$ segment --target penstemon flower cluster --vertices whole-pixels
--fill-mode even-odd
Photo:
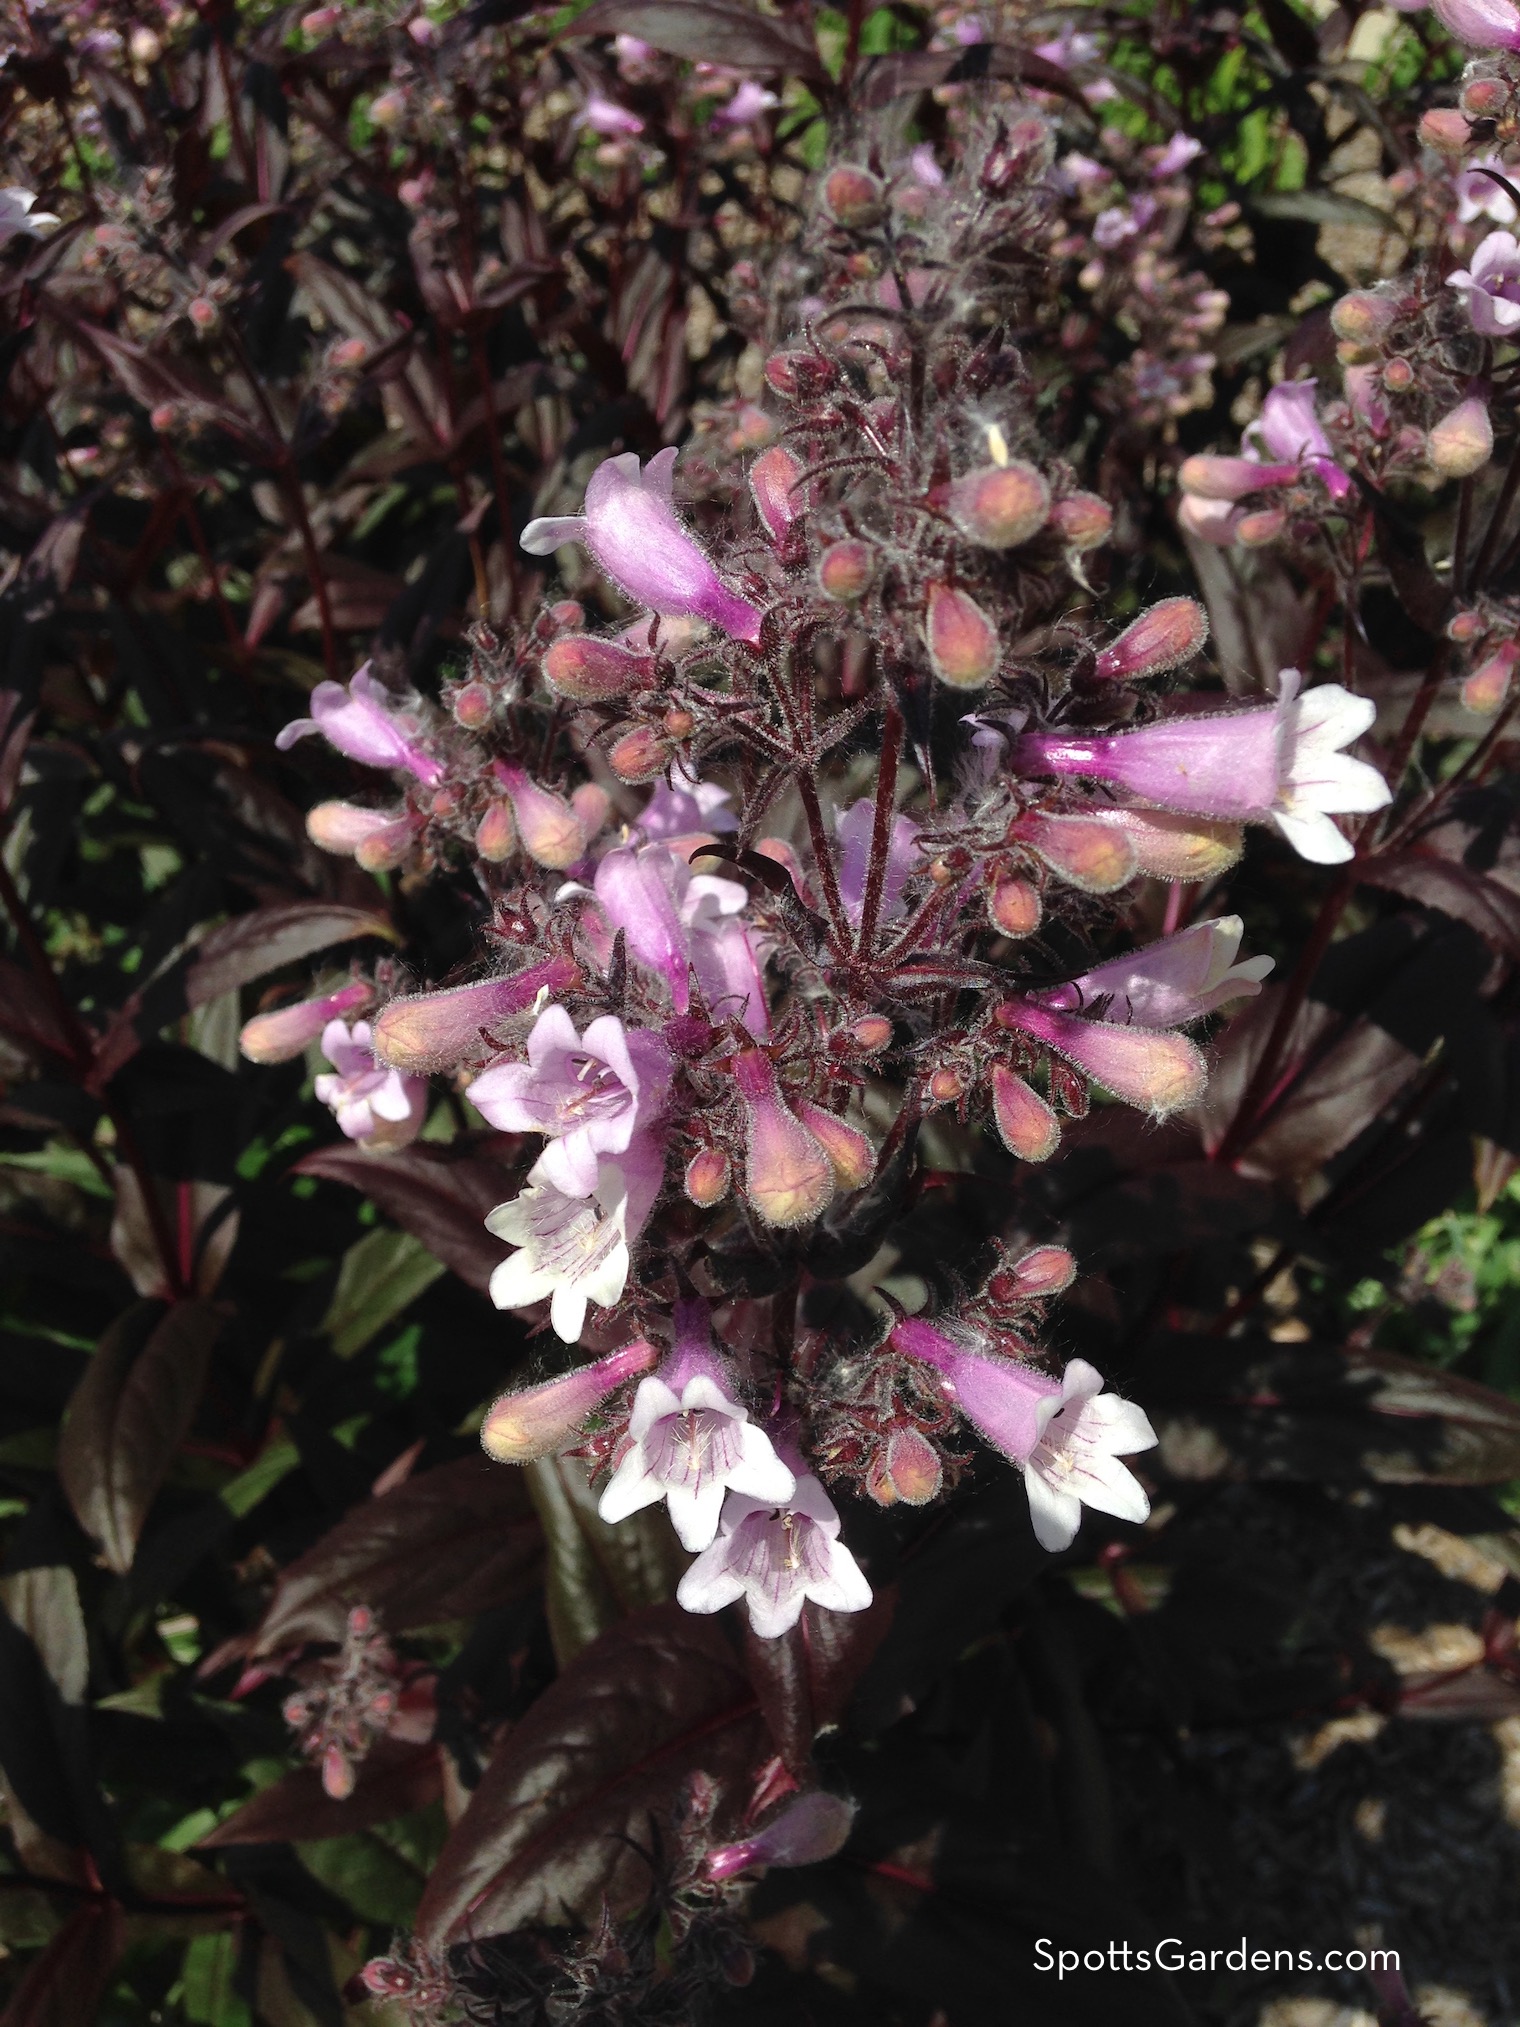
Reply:
[[[481,1431],[489,1455],[518,1464],[577,1449],[613,1525],[663,1501],[690,1562],[676,1595],[698,1614],[741,1603],[761,1640],[785,1636],[806,1608],[850,1614],[872,1600],[835,1495],[927,1505],[957,1477],[973,1434],[1023,1475],[1037,1540],[1054,1553],[1073,1542],[1084,1506],[1136,1523],[1149,1511],[1132,1459],[1156,1441],[1147,1417],[1081,1359],[1058,1371],[1038,1343],[1037,1316],[1077,1269],[1057,1246],[1002,1258],[952,1306],[912,1317],[878,1294],[868,1343],[814,1323],[808,1287],[870,1259],[910,1200],[923,1122],[943,1110],[1024,1162],[1043,1162],[1096,1098],[1160,1118],[1200,1101],[1208,1074],[1198,1024],[1258,990],[1271,959],[1240,956],[1241,922],[1228,915],[1114,954],[1121,898],[1140,876],[1196,884],[1236,861],[1248,825],[1273,825],[1307,860],[1330,865],[1353,850],[1337,819],[1387,802],[1383,776],[1348,750],[1372,723],[1370,702],[1284,669],[1274,700],[1242,705],[1186,692],[1209,628],[1196,600],[1169,596],[1116,625],[1089,588],[1113,515],[1042,442],[1026,364],[997,319],[1029,284],[1006,247],[1054,228],[1061,191],[1087,193],[1095,298],[1114,260],[1139,261],[1160,305],[1193,290],[1193,324],[1162,318],[1193,347],[1219,312],[1150,242],[1158,220],[1187,201],[1185,146],[1141,164],[1149,189],[1120,203],[1116,178],[1072,155],[1053,174],[1054,128],[1035,111],[972,124],[951,170],[926,149],[838,161],[819,178],[816,216],[776,276],[792,329],[768,347],[763,392],[698,442],[689,487],[677,449],[605,458],[575,495],[545,499],[520,541],[564,580],[528,624],[480,626],[440,709],[390,689],[377,667],[320,687],[281,745],[314,733],[391,783],[368,800],[313,809],[311,838],[378,871],[472,861],[488,908],[488,963],[475,983],[422,993],[367,979],[251,1024],[244,1048],[266,1061],[318,1041],[333,1070],[316,1084],[346,1134],[383,1153],[420,1127],[424,1078],[444,1074],[487,1124],[537,1150],[518,1194],[486,1219],[504,1248],[490,1294],[572,1347],[567,1368],[498,1399]],[[1275,389],[1239,456],[1184,464],[1185,524],[1209,540],[1255,539],[1303,498],[1346,504],[1350,434],[1389,435],[1373,400],[1321,421],[1310,381]],[[1131,371],[1173,415],[1205,362],[1187,354],[1181,374],[1139,354]],[[638,129],[595,102],[583,117],[620,148]]]

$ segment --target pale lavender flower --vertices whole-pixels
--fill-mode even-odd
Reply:
[[[370,1024],[361,1020],[351,1028],[341,1019],[332,1019],[322,1031],[321,1049],[334,1071],[314,1078],[315,1096],[332,1110],[343,1135],[377,1151],[398,1148],[410,1143],[425,1124],[428,1086],[424,1078],[411,1076],[377,1062],[372,1049]]]
[[[750,78],[741,82],[731,98],[713,114],[713,125],[737,128],[747,125],[778,106],[780,101],[776,95]]]
[[[700,781],[677,766],[671,770],[668,780],[660,781],[637,819],[637,828],[647,843],[692,837],[700,834],[725,835],[738,830],[738,820],[729,806],[731,793],[717,784]]]
[[[795,1490],[783,1505],[730,1491],[724,1503],[718,1537],[687,1570],[677,1589],[677,1601],[689,1612],[710,1614],[744,1598],[753,1631],[763,1639],[779,1638],[796,1624],[808,1600],[831,1611],[852,1612],[867,1608],[873,1593],[851,1552],[839,1541],[840,1517],[820,1482],[797,1461]]]
[[[796,1478],[739,1401],[733,1377],[713,1347],[705,1302],[677,1303],[674,1346],[657,1373],[639,1383],[629,1423],[629,1443],[598,1503],[601,1519],[616,1523],[664,1498],[677,1535],[688,1552],[706,1550],[716,1537],[726,1494],[730,1490],[771,1506],[784,1505],[794,1495]]]
[[[1105,1391],[1102,1376],[1082,1359],[1072,1360],[1059,1382],[1033,1368],[952,1337],[919,1318],[907,1318],[897,1323],[890,1338],[896,1348],[936,1368],[957,1408],[994,1448],[1022,1469],[1036,1540],[1051,1553],[1069,1548],[1079,1529],[1082,1505],[1137,1524],[1149,1517],[1149,1502],[1142,1486],[1118,1459],[1154,1446],[1158,1438],[1140,1407]]]
[[[581,1038],[564,1007],[552,1004],[540,1014],[527,1041],[528,1062],[502,1064],[487,1070],[468,1086],[466,1095],[491,1125],[505,1132],[538,1132],[551,1137],[534,1171],[567,1196],[586,1197],[596,1188],[601,1156],[621,1156],[638,1130],[650,1127],[664,1103],[670,1079],[670,1058],[662,1038],[646,1030],[629,1030],[612,1015],[592,1020]]]
[[[1433,12],[1454,38],[1472,48],[1520,51],[1520,10],[1509,0],[1432,0]]]
[[[1158,181],[1177,175],[1202,153],[1202,143],[1186,133],[1178,132],[1169,141],[1152,166],[1152,175]]]
[[[1241,445],[1246,456],[1254,455],[1258,444],[1273,460],[1300,465],[1317,474],[1335,499],[1344,498],[1352,489],[1352,481],[1336,461],[1317,412],[1317,381],[1308,379],[1280,383],[1268,392],[1259,417],[1246,428]]]
[[[1472,255],[1470,269],[1454,271],[1446,276],[1446,283],[1466,296],[1474,331],[1488,337],[1509,337],[1520,328],[1520,243],[1511,232],[1499,230],[1486,235]]]
[[[839,843],[838,876],[840,895],[848,919],[858,927],[862,917],[875,814],[874,798],[864,797],[836,815],[835,825]],[[893,818],[881,899],[880,920],[890,921],[901,912],[903,891],[910,876],[926,863],[918,847],[919,826],[906,816],[898,815]]]
[[[575,124],[605,137],[619,137],[636,136],[644,131],[644,122],[637,115],[601,94],[593,92],[588,97],[581,111],[577,116]]]
[[[1115,250],[1147,229],[1156,216],[1157,206],[1154,199],[1144,194],[1134,198],[1129,205],[1108,207],[1097,215],[1093,228],[1093,242],[1104,251]]]
[[[13,186],[0,189],[0,248],[17,236],[37,235],[45,229],[60,224],[59,216],[33,209],[37,201],[35,194],[23,188]]]
[[[707,1878],[719,1882],[760,1867],[797,1867],[821,1862],[835,1855],[846,1843],[857,1810],[847,1799],[822,1791],[814,1791],[789,1799],[771,1821],[738,1842],[712,1850],[706,1859]]]
[[[914,179],[920,186],[927,188],[943,187],[946,179],[931,143],[923,142],[911,149],[909,156],[910,169]]]
[[[636,1137],[616,1161],[600,1160],[595,1188],[586,1196],[571,1196],[555,1187],[536,1164],[520,1197],[493,1210],[485,1220],[488,1231],[519,1248],[491,1274],[490,1297],[497,1308],[522,1308],[549,1298],[551,1326],[565,1343],[578,1342],[590,1301],[609,1308],[621,1299],[631,1266],[631,1247],[649,1218],[663,1180],[664,1152],[650,1135]]]
[[[703,993],[719,1019],[736,1013],[757,1036],[768,1032],[768,1016],[755,945],[742,917],[750,896],[739,882],[696,873],[667,844],[657,843],[638,848],[618,848],[602,858],[594,877],[594,894],[605,926],[603,936],[610,956],[611,931],[623,929],[631,957],[667,979],[676,1013],[686,1013],[690,1004],[690,978],[693,970]]]
[[[660,452],[641,470],[637,455],[629,453],[604,461],[588,482],[583,516],[541,518],[528,523],[520,545],[531,554],[546,555],[572,540],[584,544],[605,574],[631,598],[662,615],[702,617],[737,639],[753,642],[759,638],[760,611],[725,586],[705,553],[683,526],[673,506],[673,474],[677,453],[674,447]]]
[[[382,768],[405,769],[426,786],[440,781],[444,767],[417,743],[414,723],[394,709],[390,695],[371,673],[368,662],[358,670],[347,687],[335,682],[320,682],[311,693],[312,716],[289,722],[274,741],[281,751],[313,733],[320,733],[339,751],[364,764]]]
[[[1462,169],[1454,179],[1458,220],[1466,225],[1484,217],[1500,227],[1513,227],[1518,214],[1515,203],[1506,190],[1485,171],[1497,171],[1513,183],[1520,174],[1520,165],[1507,164],[1497,157],[1490,155],[1477,159]]]
[[[1036,46],[1034,53],[1060,68],[1067,70],[1082,68],[1101,60],[1102,48],[1097,36],[1076,31],[1069,23],[1058,38]],[[1117,87],[1105,78],[1083,87],[1083,95],[1090,105],[1104,103],[1118,96]]]
[[[367,1006],[374,996],[372,987],[364,981],[354,981],[335,992],[254,1016],[241,1030],[239,1044],[241,1053],[249,1060],[266,1065],[291,1060],[326,1031],[339,1015],[351,1014]]]
[[[1231,1000],[1255,995],[1274,962],[1270,955],[1235,962],[1243,931],[1242,918],[1233,915],[1204,922],[1113,960],[1056,987],[1026,995],[1035,1004],[1058,1010],[1080,1011],[1101,1002],[1105,1019],[1152,1029],[1175,1028],[1207,1015]]]
[[[1010,758],[1016,771],[1030,774],[1083,775],[1110,782],[1148,803],[1183,813],[1275,824],[1300,855],[1316,863],[1341,863],[1352,857],[1353,845],[1330,819],[1334,813],[1369,812],[1387,805],[1391,793],[1376,769],[1340,751],[1372,726],[1376,706],[1335,684],[1321,684],[1300,697],[1298,671],[1283,671],[1277,703],[1218,716],[1180,716],[1122,733],[1081,736],[1027,734],[1013,741]]]

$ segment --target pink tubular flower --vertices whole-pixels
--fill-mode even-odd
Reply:
[[[565,1008],[552,1004],[538,1018],[527,1042],[528,1062],[494,1066],[468,1085],[466,1095],[492,1126],[506,1132],[538,1132],[552,1137],[535,1170],[566,1196],[586,1197],[596,1188],[600,1155],[621,1155],[637,1130],[650,1126],[664,1102],[670,1077],[669,1055],[661,1038],[645,1030],[628,1030],[613,1016],[594,1019],[581,1038]]]
[[[547,555],[572,540],[583,543],[606,575],[631,598],[661,615],[702,617],[737,639],[753,642],[759,638],[760,611],[725,586],[703,551],[682,525],[673,503],[673,474],[677,453],[672,447],[659,453],[641,470],[638,457],[631,452],[602,462],[587,484],[584,516],[536,518],[523,532],[520,545],[530,554]]]
[[[482,1033],[532,1007],[540,994],[567,992],[582,983],[580,967],[569,957],[555,956],[511,975],[488,979],[475,984],[392,1000],[375,1018],[375,1048],[381,1060],[401,1069],[420,1072],[448,1069],[463,1061],[492,1053]]]
[[[339,1015],[353,1013],[369,1004],[374,991],[365,981],[355,981],[331,994],[301,1002],[253,1017],[242,1029],[239,1042],[240,1052],[249,1060],[265,1065],[290,1060],[301,1054],[311,1041],[316,1040]]]
[[[753,1034],[767,1033],[768,1018],[755,950],[741,917],[750,897],[739,882],[697,874],[663,842],[637,849],[621,848],[604,856],[594,877],[594,895],[611,930],[623,929],[630,954],[640,963],[662,975],[669,985],[676,1013],[686,1013],[690,1004],[690,977],[693,970],[712,1011],[720,1019],[736,1012]]]
[[[760,1867],[796,1867],[822,1862],[844,1847],[856,1812],[854,1805],[843,1798],[818,1790],[790,1799],[767,1825],[740,1841],[709,1852],[706,1867],[708,1879],[719,1882]]]
[[[781,103],[777,96],[751,78],[742,81],[731,99],[713,114],[713,125],[736,128],[748,125]]]
[[[729,807],[730,792],[717,785],[698,780],[677,766],[657,785],[637,819],[637,828],[646,842],[654,842],[731,834],[738,829],[738,819]]]
[[[343,1134],[377,1152],[406,1146],[416,1137],[426,1120],[427,1081],[378,1063],[372,1051],[370,1024],[360,1021],[350,1029],[342,1019],[332,1019],[321,1034],[321,1049],[334,1071],[314,1079],[315,1096],[332,1110]]]
[[[552,1454],[573,1435],[610,1394],[630,1379],[647,1372],[657,1359],[655,1348],[643,1339],[636,1339],[588,1365],[541,1383],[499,1395],[486,1414],[481,1429],[482,1448],[497,1462],[525,1463]]]
[[[604,137],[635,136],[643,132],[645,122],[631,111],[601,94],[593,92],[588,97],[582,110],[576,120],[576,124]]]
[[[687,1570],[677,1589],[677,1600],[688,1612],[710,1614],[744,1598],[754,1632],[763,1639],[778,1638],[796,1625],[807,1600],[831,1611],[852,1612],[867,1608],[873,1593],[851,1552],[838,1540],[841,1519],[819,1480],[788,1455],[782,1460],[795,1468],[795,1489],[784,1503],[759,1500],[730,1491],[723,1506],[718,1537]]]
[[[497,1308],[522,1308],[549,1298],[551,1326],[565,1343],[579,1341],[589,1301],[611,1308],[622,1296],[631,1266],[631,1246],[648,1220],[663,1179],[663,1151],[649,1135],[632,1140],[617,1162],[601,1160],[594,1189],[584,1196],[571,1196],[555,1187],[536,1164],[520,1197],[493,1210],[485,1220],[488,1231],[518,1247],[491,1275],[490,1297]]]
[[[1196,1046],[1186,1036],[1173,1032],[1086,1018],[1036,1004],[1032,998],[1002,1002],[994,1011],[999,1025],[1040,1042],[1118,1099],[1159,1119],[1201,1097],[1207,1081],[1206,1065]]]
[[[1517,166],[1492,155],[1486,155],[1473,161],[1456,175],[1454,182],[1459,223],[1470,223],[1482,217],[1501,227],[1512,227],[1518,215],[1514,201],[1500,183],[1485,171],[1496,171],[1513,183]]]
[[[639,1383],[629,1425],[629,1443],[598,1503],[601,1519],[616,1523],[664,1498],[677,1535],[690,1553],[705,1550],[716,1538],[725,1495],[730,1490],[771,1505],[785,1504],[795,1492],[795,1477],[737,1399],[734,1380],[713,1347],[705,1302],[676,1304],[674,1348],[657,1373]]]
[[[838,878],[840,894],[848,920],[858,927],[862,918],[874,820],[874,799],[866,796],[834,817],[839,846]],[[903,891],[910,876],[926,864],[918,846],[919,826],[904,815],[893,817],[880,905],[880,920],[887,923],[901,913]]]
[[[1059,1011],[1079,1011],[1098,1003],[1107,1019],[1150,1029],[1177,1027],[1206,1015],[1232,999],[1255,995],[1274,962],[1269,955],[1235,963],[1243,929],[1241,917],[1231,916],[1203,922],[1053,988],[1027,995],[1034,1004]]]
[[[1139,1406],[1104,1392],[1102,1376],[1082,1359],[1072,1360],[1059,1383],[1031,1367],[960,1342],[919,1318],[899,1321],[890,1338],[895,1348],[938,1369],[957,1407],[990,1445],[1022,1469],[1036,1539],[1050,1552],[1061,1552],[1076,1538],[1083,1505],[1137,1524],[1149,1517],[1149,1500],[1140,1484],[1119,1458],[1154,1446],[1158,1438]]]
[[[1520,51],[1520,10],[1509,0],[1432,0],[1433,12],[1454,38],[1472,48]]]
[[[1391,792],[1375,768],[1340,751],[1372,726],[1376,706],[1335,684],[1321,684],[1300,697],[1298,671],[1284,671],[1276,704],[1216,716],[1174,717],[1124,733],[1071,737],[1059,734],[1024,735],[1012,741],[1011,762],[1020,773],[1086,776],[1114,784],[1143,801],[1186,814],[1275,824],[1299,854],[1315,863],[1340,863],[1352,857],[1353,846],[1331,820],[1333,813],[1371,812],[1388,804]]]
[[[384,768],[404,769],[425,785],[437,784],[445,769],[416,742],[410,722],[392,708],[391,696],[371,674],[368,662],[353,677],[348,687],[332,682],[319,683],[311,694],[312,716],[288,723],[274,741],[281,751],[314,732],[322,734],[337,750],[364,764]]]
[[[1332,448],[1317,415],[1317,381],[1308,379],[1280,383],[1267,394],[1260,416],[1246,429],[1242,447],[1259,443],[1272,459],[1300,465],[1317,474],[1335,499],[1343,498],[1353,489],[1351,480],[1334,459]]]
[[[1472,255],[1470,269],[1454,271],[1446,276],[1447,285],[1466,295],[1473,328],[1478,334],[1490,337],[1509,337],[1520,327],[1520,243],[1511,232],[1499,230],[1486,235]]]

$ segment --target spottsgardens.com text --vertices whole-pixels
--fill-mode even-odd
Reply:
[[[1318,1952],[1306,1949],[1252,1947],[1244,1936],[1234,1945],[1205,1948],[1187,1945],[1179,1938],[1164,1938],[1149,1946],[1137,1946],[1124,1939],[1081,1950],[1057,1946],[1051,1938],[1036,1938],[1033,1963],[1038,1972],[1054,1972],[1059,1980],[1082,1973],[1115,1972],[1211,1972],[1215,1971],[1330,1972],[1399,1971],[1399,1952],[1388,1949],[1355,1947]]]

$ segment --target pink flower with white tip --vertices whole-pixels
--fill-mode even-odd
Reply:
[[[521,1308],[549,1299],[551,1327],[564,1342],[577,1343],[583,1330],[588,1303],[610,1308],[621,1299],[631,1267],[631,1246],[649,1219],[663,1179],[664,1152],[649,1135],[635,1137],[617,1160],[600,1159],[594,1188],[585,1195],[570,1195],[555,1186],[536,1164],[520,1197],[493,1210],[485,1220],[488,1231],[518,1248],[491,1274],[490,1297],[497,1308]]]
[[[636,848],[621,848],[608,853],[597,866],[592,893],[598,908],[585,914],[582,924],[602,957],[610,956],[612,932],[622,929],[631,958],[666,979],[675,1011],[684,1014],[690,1006],[692,973],[716,1018],[739,1017],[754,1035],[768,1033],[768,1017],[756,945],[742,918],[750,896],[740,883],[714,875],[693,874],[685,860],[663,842]],[[588,890],[567,886],[560,897]]]
[[[643,133],[644,121],[626,108],[598,93],[591,93],[577,118],[575,124],[604,137],[630,137]]]
[[[282,752],[310,734],[319,733],[339,751],[364,764],[380,768],[404,769],[425,785],[434,785],[443,777],[444,767],[419,744],[412,721],[395,709],[389,692],[373,676],[368,662],[354,676],[347,687],[335,682],[319,683],[311,694],[312,716],[289,722],[277,736],[275,744]]]
[[[1469,268],[1456,270],[1446,276],[1447,285],[1465,294],[1474,331],[1488,337],[1511,337],[1520,327],[1520,243],[1512,233],[1501,230],[1488,234],[1473,253]]]
[[[839,1541],[840,1517],[819,1480],[783,1450],[781,1458],[795,1470],[795,1489],[785,1502],[760,1500],[730,1491],[723,1506],[718,1537],[688,1569],[677,1588],[677,1601],[690,1612],[710,1615],[743,1598],[754,1633],[765,1640],[780,1637],[796,1625],[808,1600],[829,1611],[850,1612],[864,1610],[873,1594],[852,1553]]]
[[[321,1049],[334,1071],[316,1076],[313,1088],[318,1099],[330,1107],[343,1134],[377,1152],[399,1148],[415,1139],[426,1120],[428,1086],[424,1078],[407,1075],[377,1062],[372,1050],[370,1023],[359,1021],[351,1029],[343,1019],[332,1019],[322,1031]]]
[[[1520,172],[1520,165],[1508,164],[1493,156],[1485,156],[1467,165],[1454,179],[1458,221],[1465,224],[1484,218],[1501,227],[1512,227],[1518,215],[1515,203],[1503,186],[1487,171],[1495,171],[1513,183]]]
[[[734,1379],[713,1348],[705,1303],[691,1302],[675,1307],[675,1345],[657,1373],[639,1382],[629,1424],[629,1444],[598,1504],[602,1520],[615,1523],[664,1499],[677,1535],[688,1552],[706,1550],[716,1537],[726,1495],[730,1490],[775,1507],[794,1496],[795,1477],[736,1397]]]
[[[683,526],[673,506],[673,476],[677,453],[672,447],[661,452],[641,469],[639,458],[630,452],[604,461],[588,481],[583,516],[535,518],[523,531],[520,544],[529,554],[548,555],[569,542],[583,543],[604,573],[633,600],[662,615],[703,618],[738,640],[757,641],[761,616],[757,608],[725,586],[705,553]]]
[[[553,1005],[542,1011],[527,1041],[528,1062],[501,1064],[486,1071],[469,1085],[466,1095],[491,1125],[505,1132],[537,1132],[551,1137],[534,1171],[567,1196],[587,1197],[596,1187],[601,1157],[623,1154],[636,1132],[654,1122],[664,1102],[670,1079],[670,1057],[661,1037],[644,1030],[629,1030],[612,1015],[595,1018],[580,1037],[564,1007]]]
[[[1268,955],[1235,962],[1244,928],[1240,916],[1230,916],[1196,924],[1180,933],[1113,960],[1056,987],[1026,995],[1035,1004],[1058,1010],[1079,1011],[1101,1005],[1107,1020],[1156,1029],[1177,1027],[1211,1013],[1231,1000],[1257,995],[1274,960]]]
[[[713,114],[713,125],[738,128],[748,125],[766,113],[776,108],[780,102],[777,96],[753,80],[743,80],[729,101]]]

